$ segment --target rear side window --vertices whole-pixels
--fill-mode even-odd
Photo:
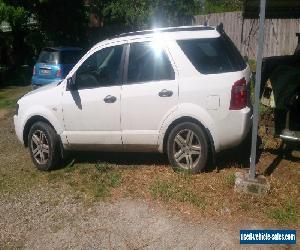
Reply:
[[[175,74],[171,64],[163,48],[152,42],[145,42],[141,43],[132,43],[130,46],[127,83],[144,82],[152,81],[171,80],[175,80]]]
[[[213,74],[231,72],[244,70],[247,67],[242,57],[239,52],[234,45],[227,36],[222,35],[221,37],[215,38],[196,39],[188,40],[178,40],[177,42],[180,47],[196,69],[203,74]]]
[[[40,63],[54,64],[58,64],[59,62],[59,52],[54,50],[43,50],[40,54],[37,62]]]

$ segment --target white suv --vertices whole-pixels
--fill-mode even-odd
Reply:
[[[122,34],[116,37],[100,42],[84,55],[63,81],[58,84],[52,84],[28,93],[18,101],[17,110],[14,119],[16,133],[20,141],[28,147],[34,164],[41,170],[52,170],[59,162],[66,151],[87,150],[112,151],[155,151],[167,154],[172,167],[177,170],[188,170],[195,173],[204,169],[210,159],[215,153],[239,144],[245,137],[251,125],[251,111],[249,99],[249,89],[250,69],[238,51],[222,29],[204,26],[184,26]]]

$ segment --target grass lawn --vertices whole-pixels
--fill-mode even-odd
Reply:
[[[240,155],[239,148],[220,154],[217,161],[218,170],[213,170],[197,175],[180,174],[174,173],[169,165],[165,156],[157,154],[95,153],[76,153],[70,163],[61,169],[49,172],[40,172],[32,165],[27,149],[23,148],[17,140],[13,130],[12,115],[16,99],[25,92],[29,90],[29,87],[12,87],[0,90],[0,107],[8,112],[4,118],[0,118],[0,200],[2,195],[17,197],[22,193],[34,190],[41,186],[47,189],[58,188],[66,188],[88,204],[98,200],[115,201],[123,198],[140,199],[161,205],[173,211],[193,219],[216,218],[232,220],[243,220],[258,221],[267,225],[277,224],[281,227],[299,227],[300,203],[300,167],[299,158],[288,160],[281,160],[274,170],[267,178],[271,185],[271,191],[266,197],[261,198],[235,193],[233,189],[235,179],[234,173],[248,167],[245,159],[241,159],[236,155]],[[279,144],[271,138],[266,137],[267,143],[258,165],[258,169],[262,174],[276,159],[276,154]]]
[[[19,87],[15,86],[11,86],[9,87],[0,89],[0,109],[9,109],[14,108],[17,100],[23,95],[31,89],[31,86],[27,86]]]

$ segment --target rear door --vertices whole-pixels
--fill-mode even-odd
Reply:
[[[136,145],[156,146],[158,141],[158,134],[161,123],[170,112],[175,109],[178,103],[178,84],[175,78],[175,73],[174,66],[170,59],[168,52],[165,46],[157,42],[149,41],[143,42],[131,43],[127,52],[127,59],[125,73],[125,82],[122,86],[121,99],[121,118],[122,140],[126,148],[134,147],[137,149]]]

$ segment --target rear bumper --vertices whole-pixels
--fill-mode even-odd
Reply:
[[[240,144],[246,137],[247,136],[252,125],[252,110],[249,108],[244,108],[246,109],[235,111],[231,111],[227,117],[223,121],[219,123],[218,130],[220,132],[218,132],[220,140],[220,150],[225,150],[223,149],[231,148]]]

